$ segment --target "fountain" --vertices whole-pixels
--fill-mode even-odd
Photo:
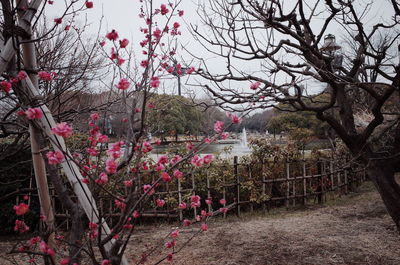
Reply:
[[[241,143],[242,147],[248,148],[246,147],[248,147],[247,136],[246,130],[244,127],[242,131]]]

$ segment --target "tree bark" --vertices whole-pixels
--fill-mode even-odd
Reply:
[[[387,163],[379,162],[372,162],[367,171],[368,174],[378,191],[386,207],[388,213],[391,217],[395,223],[400,234],[400,187],[395,180],[395,171],[392,166]]]

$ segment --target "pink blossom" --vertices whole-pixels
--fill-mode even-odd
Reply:
[[[105,168],[107,173],[112,174],[116,173],[117,169],[117,164],[115,160],[113,159],[107,159],[106,162],[106,168]]]
[[[233,114],[232,116],[231,114],[231,120],[233,124],[240,124],[242,120],[238,116]]]
[[[54,21],[56,24],[61,24],[62,22],[62,18],[55,18]]]
[[[186,209],[187,208],[187,204],[184,202],[183,202],[179,204],[178,207],[180,209]]]
[[[90,182],[88,178],[83,178],[81,179],[82,183],[89,184]]]
[[[156,199],[156,203],[157,207],[163,207],[165,204],[166,203],[165,200],[160,199]]]
[[[64,159],[65,158],[63,153],[60,151],[50,151],[46,154],[48,161],[48,162],[50,165],[54,165],[62,163]]]
[[[186,150],[190,151],[194,149],[194,145],[190,142],[189,141],[186,145]]]
[[[167,261],[171,262],[173,259],[173,253],[168,253],[167,256]]]
[[[16,215],[22,215],[26,214],[29,210],[29,205],[28,205],[24,203],[20,203],[19,205],[14,205],[13,209],[15,210]]]
[[[162,172],[161,177],[162,178],[164,182],[168,182],[171,181],[171,176],[166,172]]]
[[[102,47],[104,47],[106,43],[105,41],[102,41],[98,44]]]
[[[226,204],[226,200],[223,198],[219,200],[219,202],[221,205],[225,205]]]
[[[165,166],[162,164],[157,163],[155,166],[155,170],[158,172],[160,172],[165,169]]]
[[[224,207],[223,207],[219,209],[219,212],[223,213],[227,213],[228,212],[228,208]]]
[[[211,198],[206,199],[205,201],[207,205],[211,205],[212,203],[212,202]]]
[[[27,75],[25,71],[19,71],[17,75],[17,77],[19,80],[23,80],[27,78]]]
[[[111,261],[107,260],[109,259],[104,259],[101,263],[101,265],[112,265]]]
[[[201,230],[203,231],[207,231],[208,229],[208,225],[205,223],[204,222],[201,226]]]
[[[118,33],[114,30],[112,30],[112,31],[106,34],[106,38],[112,41],[113,41],[117,40],[119,36]]]
[[[179,10],[178,13],[179,16],[183,16],[184,14],[184,10]]]
[[[146,141],[146,142],[143,143],[142,147],[142,151],[145,153],[149,152],[153,150],[153,146],[152,148],[151,143]]]
[[[98,150],[95,148],[87,148],[86,151],[90,156],[94,156],[94,157],[98,155]]]
[[[162,31],[158,28],[157,28],[153,31],[153,35],[156,39],[160,39],[162,35]]]
[[[195,68],[193,67],[191,67],[187,69],[186,72],[188,74],[192,74],[195,70]]]
[[[181,156],[177,155],[174,155],[171,159],[171,163],[174,164],[175,164],[181,161]]]
[[[210,164],[213,160],[214,158],[212,154],[208,154],[204,156],[203,160],[204,164]]]
[[[262,84],[258,81],[255,82],[250,85],[250,89],[255,90]]]
[[[159,157],[158,162],[159,163],[164,165],[168,163],[169,161],[168,157],[164,155],[163,155]]]
[[[124,226],[123,224],[123,229],[130,230],[134,227],[133,226],[132,224],[125,224]]]
[[[126,48],[129,43],[129,40],[125,38],[124,39],[119,41],[120,47],[121,48]]]
[[[64,258],[60,260],[60,265],[68,265],[69,263],[69,259],[68,258]]]
[[[207,136],[204,140],[205,143],[210,144],[212,141],[212,139],[208,137]]]
[[[89,8],[93,8],[93,2],[91,1],[86,1],[85,6],[86,4],[86,8],[91,9]]]
[[[150,102],[150,103],[147,104],[147,106],[149,109],[153,109],[157,106],[155,104]]]
[[[39,79],[40,79],[44,81],[52,81],[53,79],[53,75],[52,77],[51,73],[43,71],[39,71],[41,72],[38,72]]]
[[[126,90],[128,89],[130,85],[129,81],[125,78],[122,78],[116,86],[117,88],[122,90]]]
[[[29,120],[36,119],[41,119],[43,115],[43,113],[41,109],[39,108],[28,108],[27,112],[26,110],[25,113],[26,115]]]
[[[194,208],[200,207],[201,205],[200,198],[201,200],[200,196],[196,195],[192,195],[194,196],[191,196],[191,207]]]
[[[170,238],[176,239],[179,235],[179,230],[173,230],[175,231],[171,232],[170,236],[172,237]]]
[[[160,84],[160,81],[158,77],[152,77],[151,81],[150,82],[150,87],[154,88],[158,88]]]
[[[169,10],[166,6],[165,4],[161,4],[160,9],[161,15],[166,15],[169,11]]]
[[[100,134],[96,137],[98,137],[98,142],[101,143],[105,143],[109,141],[109,139],[107,135]]]
[[[52,132],[57,135],[63,137],[69,137],[73,134],[72,127],[70,127],[66,122],[63,122],[56,124],[56,127],[52,128]]]
[[[216,121],[214,125],[214,131],[218,133],[222,133],[223,132],[224,124],[222,121]]]
[[[1,83],[0,81],[0,87],[4,92],[8,94],[10,92],[12,85],[10,82],[6,81],[2,81]]]
[[[152,185],[147,184],[143,185],[143,187],[144,193],[148,193],[146,194],[149,195],[149,196],[155,193],[155,191],[153,187],[152,189]]]
[[[119,57],[117,60],[117,64],[120,65],[121,65],[126,61],[124,59]]]
[[[183,226],[190,226],[191,225],[191,221],[186,219],[184,219],[183,222]]]
[[[184,175],[182,171],[181,173],[181,171],[177,169],[177,170],[174,171],[173,176],[178,179],[181,179]]]
[[[108,183],[108,177],[106,173],[102,172],[99,177],[99,178],[95,180],[96,183],[100,185],[104,185],[104,184]]]
[[[203,162],[203,160],[197,155],[195,155],[191,160],[191,164],[197,167],[198,167],[202,166]]]
[[[133,181],[131,180],[127,180],[123,181],[124,186],[127,187],[131,187],[133,185]]]
[[[174,22],[173,25],[174,28],[176,29],[180,27],[180,24],[178,22]]]
[[[123,201],[120,200],[122,199],[115,199],[114,202],[115,206],[121,210],[125,209],[126,205]]]
[[[143,66],[141,67],[146,68],[148,65],[148,61],[146,60],[142,60],[140,64],[140,66]]]
[[[140,213],[136,210],[135,210],[132,215],[134,219],[135,217],[136,219],[140,217]]]
[[[20,233],[24,233],[28,232],[30,228],[26,225],[24,221],[18,220],[15,221],[14,231]]]
[[[225,140],[226,139],[229,137],[229,133],[227,132],[223,132],[221,135],[221,139]]]
[[[97,113],[92,113],[90,116],[91,119],[95,121],[99,119],[100,115]]]

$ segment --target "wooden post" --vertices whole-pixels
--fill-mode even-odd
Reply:
[[[192,195],[196,195],[195,188],[196,190],[194,175],[193,171],[191,172],[192,188]],[[197,209],[196,207],[192,208],[194,209],[194,218],[196,218],[197,214]]]
[[[295,173],[294,176],[292,183],[292,190],[293,202],[293,206],[297,205],[296,204],[296,177],[297,177]],[[295,170],[294,172],[296,173]]]
[[[345,194],[348,194],[348,177],[347,173],[348,175],[347,169],[348,171],[347,165],[344,169],[344,182],[345,186],[344,184],[345,190]]]
[[[303,170],[303,197],[302,201],[304,206],[306,204],[307,194],[307,188],[306,184],[307,186],[306,173],[306,163],[304,159],[302,164]]]
[[[226,200],[226,181],[224,173],[223,176],[223,199]],[[226,218],[226,212],[223,213],[224,218]]]
[[[290,176],[290,166],[289,162],[286,162],[286,177],[287,181],[286,182],[287,186],[286,191],[286,199],[285,204],[286,202],[286,208],[290,207],[289,206],[290,187],[290,180],[289,182]]]
[[[262,186],[262,194],[263,200],[266,196],[266,185],[265,181],[266,181],[265,175],[265,171],[266,165],[265,167],[265,163],[263,160],[262,165],[262,183],[263,181]],[[266,208],[266,202],[264,199],[263,204],[263,210],[265,214]]]
[[[322,174],[322,161],[318,161],[317,164],[317,169],[318,179],[317,177],[318,183],[317,192],[319,192],[319,194],[317,194],[317,200],[319,204],[322,204],[323,202],[323,191]]]
[[[238,171],[238,157],[236,156],[234,156],[234,173],[236,181],[236,213],[239,218],[240,216],[240,177]]]
[[[211,198],[211,190],[210,181],[209,179],[208,168],[206,168],[206,174],[207,190],[207,194],[208,198],[207,199]],[[212,204],[209,204],[208,207],[208,212],[211,212],[212,210]]]
[[[329,164],[330,164],[329,172],[331,184],[331,189],[333,192],[334,188],[334,167],[333,160],[330,160]]]
[[[250,180],[252,179],[251,168],[249,164],[247,164],[248,175],[248,179]],[[250,210],[252,214],[254,211],[254,207],[253,202],[250,201]]]
[[[182,202],[181,186],[181,180],[179,177],[178,182],[178,200],[179,206]],[[179,208],[179,218],[181,222],[183,219],[183,214],[182,209]],[[207,179],[208,181],[208,176]]]

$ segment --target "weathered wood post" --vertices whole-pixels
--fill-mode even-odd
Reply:
[[[316,190],[318,194],[317,195],[317,200],[319,204],[322,204],[323,202],[323,191],[322,174],[322,161],[317,161],[317,179],[318,183],[317,190]]]
[[[179,206],[182,202],[182,198],[181,187],[181,180],[182,179],[178,178],[178,184],[177,182],[178,188],[178,200]],[[179,220],[182,221],[183,219],[183,214],[182,209],[179,208]],[[207,175],[207,179],[208,181],[208,177]]]
[[[239,218],[240,216],[240,178],[238,170],[238,157],[236,156],[234,156],[234,174],[236,182],[236,213]]]
[[[206,199],[210,199],[211,197],[211,189],[209,176],[208,172],[208,168],[206,168],[206,174],[207,194],[208,198]],[[212,204],[208,204],[208,212],[211,212],[212,210]]]
[[[286,208],[289,208],[289,204],[290,188],[290,165],[288,161],[287,161],[285,165],[286,167],[286,186],[287,184],[286,191],[286,201],[285,199]]]
[[[266,166],[264,160],[262,162],[262,173],[261,171],[262,177],[262,190],[263,206],[263,210],[265,214],[266,211],[266,200],[264,199],[266,196],[266,183],[265,172]]]
[[[304,206],[306,204],[307,192],[307,188],[306,171],[306,163],[304,159],[302,162],[303,182],[303,197],[302,202]]]

